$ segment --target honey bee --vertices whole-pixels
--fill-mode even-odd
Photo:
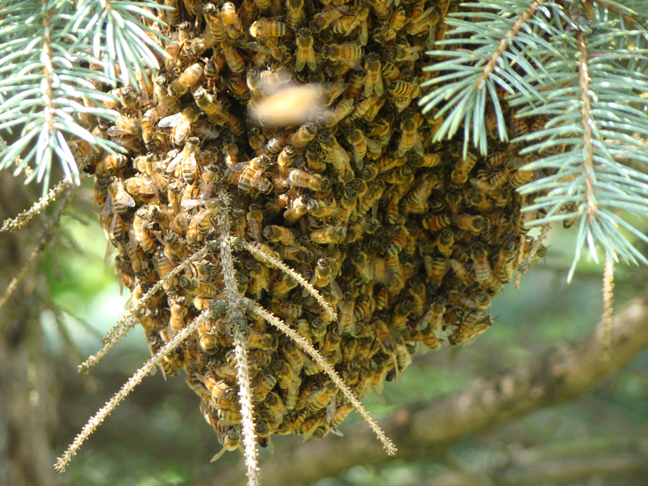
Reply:
[[[243,72],[245,68],[245,64],[242,57],[238,52],[236,48],[229,42],[224,42],[220,44],[228,66],[233,73],[238,73]]]
[[[250,209],[246,216],[248,226],[247,232],[249,237],[258,242],[263,242],[263,212],[255,206],[251,204]]]
[[[260,299],[264,289],[267,293],[270,289],[270,272],[267,267],[255,261],[249,269],[250,278],[250,282],[248,286],[247,292],[258,300]]]
[[[350,162],[350,158],[348,154],[339,144],[335,136],[330,132],[325,132],[319,135],[319,141],[322,148],[327,153],[327,162],[331,163],[338,173],[338,177],[342,182],[347,183],[354,179],[354,174],[349,162]]]
[[[347,227],[344,225],[338,225],[336,226],[328,226],[322,229],[316,230],[311,232],[310,237],[311,241],[318,244],[338,244],[342,242],[346,237]]]
[[[178,78],[171,82],[169,89],[174,96],[179,97],[185,94],[190,88],[198,83],[203,74],[203,65],[196,63],[187,68]]]
[[[251,25],[249,30],[251,35],[256,38],[259,37],[281,37],[287,34],[287,26],[282,22],[272,21],[265,18],[260,18]]]
[[[429,279],[434,287],[439,287],[451,266],[450,262],[447,258],[441,257],[433,258],[427,254],[424,258],[424,265]]]
[[[408,243],[410,237],[409,233],[405,227],[399,224],[393,232],[391,237],[388,243],[384,249],[383,254],[388,257],[394,256],[399,254]]]
[[[453,250],[453,246],[455,239],[454,231],[450,228],[445,228],[440,232],[437,242],[437,250],[444,256],[449,258],[452,254]]]
[[[164,118],[158,122],[158,126],[164,128],[168,128],[172,127],[171,137],[175,145],[181,145],[190,135],[192,128],[192,123],[198,119],[199,113],[191,106],[187,106],[181,113],[177,113]]]
[[[241,171],[241,173],[238,185],[239,190],[243,192],[248,192],[253,188],[257,189],[264,193],[263,188],[266,187],[266,183],[262,177],[263,173],[269,162],[268,157],[264,154],[247,161],[239,163],[237,168]]]
[[[474,242],[471,248],[471,254],[474,264],[474,275],[477,282],[481,284],[485,282],[493,280],[494,276],[488,259],[488,253],[481,242]]]
[[[354,109],[354,103],[352,99],[346,98],[339,101],[333,111],[328,111],[323,113],[322,120],[322,124],[327,127],[333,127],[339,123],[351,113]]]
[[[121,215],[126,213],[131,208],[136,206],[135,201],[131,195],[126,191],[123,182],[118,179],[113,179],[108,186],[108,191],[113,201],[113,208],[116,213]]]
[[[250,328],[246,329],[242,329],[241,333],[246,342],[247,346],[252,349],[271,350],[276,349],[278,344],[277,337],[269,334],[265,334],[257,332]]]
[[[307,206],[302,198],[298,197],[293,200],[290,208],[285,211],[283,216],[285,220],[288,224],[292,224],[296,222],[303,216],[307,213]]]
[[[418,129],[416,122],[413,118],[408,118],[401,123],[402,133],[395,155],[400,158],[412,149],[418,154],[422,156],[424,152]]]
[[[481,216],[473,216],[466,214],[458,214],[453,216],[453,223],[457,225],[460,229],[464,230],[468,230],[476,234],[480,233],[485,227],[487,219]]]
[[[299,169],[290,169],[288,179],[293,186],[306,188],[316,192],[326,190],[330,185],[330,181],[318,174],[310,174]]]
[[[453,221],[451,215],[447,214],[443,214],[441,215],[431,216],[424,219],[423,224],[424,228],[431,232],[440,231],[447,228],[451,225]]]
[[[297,46],[296,59],[296,64],[295,68],[297,72],[301,72],[306,64],[312,72],[317,69],[317,63],[315,53],[313,46],[314,42],[311,30],[307,28],[302,28],[298,31],[298,35],[296,39]]]
[[[227,41],[225,26],[219,17],[216,6],[210,3],[203,4],[203,15],[210,31],[212,35],[217,41],[218,43],[222,43]]]
[[[470,287],[476,282],[473,276],[465,265],[457,260],[451,258],[450,265],[454,273],[463,283],[466,287]]]
[[[238,101],[242,102],[247,101],[250,97],[250,93],[248,89],[246,82],[241,78],[237,77],[230,77],[227,84],[229,91]]]
[[[240,426],[229,426],[224,433],[222,437],[223,448],[212,458],[210,462],[214,462],[219,459],[226,452],[235,450],[239,448],[242,449],[241,441]]]
[[[281,280],[273,283],[272,288],[272,296],[274,300],[280,300],[286,297],[290,291],[300,284],[290,276],[286,274],[283,274]]]
[[[272,391],[277,382],[277,376],[270,374],[263,377],[255,387],[252,391],[252,395],[254,400],[258,402],[263,402],[268,394]]]
[[[350,44],[329,44],[324,46],[321,53],[323,58],[329,60],[342,63],[352,69],[359,70],[361,69],[359,62],[363,55],[363,49],[361,45],[348,43]]]
[[[429,327],[432,332],[437,332],[441,329],[443,322],[443,317],[446,310],[447,300],[443,297],[439,296],[434,299],[425,315],[421,319],[417,325],[416,330],[423,330]]]
[[[227,30],[228,35],[233,39],[237,39],[239,37],[243,34],[241,21],[236,11],[236,6],[231,2],[225,2],[221,8],[221,19],[224,25],[232,28]]]
[[[274,392],[270,392],[266,397],[264,403],[268,410],[273,421],[279,424],[283,422],[284,417],[287,415],[287,408],[278,394]]]
[[[462,317],[459,327],[447,338],[451,345],[458,345],[468,341],[480,334],[493,324],[492,317],[488,314],[482,311],[472,311]]]
[[[193,185],[197,178],[197,168],[196,155],[199,150],[200,144],[200,139],[196,137],[189,137],[181,153],[171,161],[167,167],[166,171],[172,173],[180,166],[180,171],[185,182],[190,185]]]
[[[108,128],[107,135],[111,137],[115,137],[125,135],[129,135],[138,136],[141,132],[141,126],[137,119],[122,115],[118,113],[114,116],[116,116],[115,125]]]
[[[349,11],[349,6],[345,5],[337,7],[333,5],[327,5],[323,10],[315,15],[309,26],[313,33],[318,34],[327,28],[343,15]]]
[[[382,96],[383,92],[384,92],[381,71],[381,64],[379,56],[376,53],[372,52],[367,55],[365,63],[366,74],[364,90],[364,96],[369,97],[374,91],[378,96]]]
[[[287,9],[287,22],[290,27],[293,31],[296,31],[303,21],[304,17],[304,0],[286,0],[285,4]]]
[[[422,48],[422,46],[416,46],[412,47],[404,45],[397,45],[394,47],[386,50],[386,57],[394,62],[415,61],[419,59],[419,55],[418,53]]]
[[[465,158],[461,158],[455,167],[451,174],[451,178],[453,186],[458,187],[463,186],[468,179],[468,175],[476,163],[477,159],[475,155],[469,152],[468,152]]]
[[[125,168],[128,162],[128,158],[122,154],[112,154],[106,153],[97,165],[94,172],[100,177],[110,177],[115,176]]]
[[[317,133],[317,126],[313,123],[308,123],[303,125],[289,138],[288,143],[292,145],[297,148],[301,148],[306,146],[314,138]]]

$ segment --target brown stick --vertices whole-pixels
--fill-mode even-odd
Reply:
[[[648,346],[648,292],[627,304],[614,318],[608,360],[601,359],[604,347],[600,334],[595,333],[589,338],[542,353],[528,366],[487,379],[479,379],[463,391],[432,403],[421,409],[401,410],[383,423],[385,431],[400,448],[399,458],[412,456],[417,449],[441,449],[474,433],[542,408],[568,401],[586,394],[606,377],[618,371],[644,348]],[[264,486],[286,484],[297,486],[308,484],[324,477],[334,476],[357,464],[380,463],[388,460],[381,448],[366,431],[360,427],[352,429],[342,438],[330,437],[300,445],[296,449],[277,454],[260,467]],[[239,470],[230,474],[219,475],[218,486],[240,483]]]

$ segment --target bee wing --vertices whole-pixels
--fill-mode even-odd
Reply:
[[[333,296],[338,299],[343,299],[344,295],[341,289],[335,280],[335,279],[331,273],[330,280],[330,285],[331,291]],[[354,312],[352,308],[351,313]]]
[[[364,139],[367,145],[368,150],[373,153],[381,153],[382,149],[381,145],[379,143],[372,139],[365,137]]]
[[[424,150],[418,130],[418,129],[415,130],[414,139],[414,143],[413,148],[415,152],[419,155],[423,155],[424,154]]]
[[[190,224],[191,227],[197,227],[202,221],[205,217],[209,215],[212,210],[210,209],[203,209],[198,213],[194,216],[192,218]]]
[[[123,129],[119,128],[115,126],[111,126],[113,127],[109,127],[107,131],[107,135],[112,137],[117,136],[125,135],[129,134],[129,132]]]
[[[199,206],[202,206],[204,203],[204,201],[194,199],[190,199],[188,200],[184,200],[181,202],[181,206],[186,210],[190,210]]]
[[[161,119],[158,123],[158,126],[162,128],[171,128],[175,126],[179,121],[182,117],[182,113],[178,113],[166,117]]]
[[[129,207],[135,207],[136,203],[132,196],[124,189],[120,189],[120,193],[119,198],[123,200],[124,203]]]
[[[338,60],[346,65],[350,68],[354,70],[358,71],[362,70],[362,67],[359,62],[359,59],[338,59]]]
[[[431,311],[428,311],[420,320],[415,329],[419,331],[427,328],[430,323],[432,315]]]
[[[332,396],[330,401],[326,408],[326,412],[328,420],[332,420],[335,415],[336,409],[336,395]]]
[[[183,154],[181,151],[181,153],[171,160],[166,169],[167,174],[175,171],[182,160],[183,158]]]

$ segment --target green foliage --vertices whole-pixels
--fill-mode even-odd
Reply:
[[[497,121],[497,137],[508,142],[506,105],[514,110],[516,117],[531,117],[545,122],[534,124],[533,131],[510,141],[527,145],[519,152],[529,163],[521,169],[536,171],[541,176],[519,188],[522,194],[535,196],[534,203],[525,209],[542,214],[533,224],[540,225],[573,219],[578,221],[577,250],[570,276],[585,244],[596,261],[596,244],[602,244],[608,259],[648,263],[643,255],[635,249],[626,232],[647,242],[647,237],[618,214],[623,212],[641,219],[648,216],[648,178],[646,174],[648,127],[647,109],[648,103],[648,3],[634,1],[616,2],[605,0],[484,0],[478,3],[463,3],[463,12],[454,14],[447,22],[453,29],[441,44],[453,49],[429,51],[435,62],[427,70],[442,73],[424,84],[435,88],[421,100],[424,112],[437,108],[436,117],[446,117],[435,135],[435,140],[453,137],[463,127],[464,154],[471,142],[484,156],[492,143],[486,121],[489,113],[493,113]]]
[[[152,0],[140,2],[115,2],[94,0],[68,1],[41,1],[29,0],[18,2],[0,0],[0,111],[3,115],[0,121],[0,131],[8,132],[15,141],[8,144],[0,140],[0,170],[16,165],[15,173],[20,173],[33,161],[36,170],[28,172],[27,182],[35,179],[43,183],[43,193],[47,192],[53,161],[59,159],[65,176],[79,181],[78,169],[70,144],[73,139],[87,143],[96,151],[98,147],[112,153],[121,149],[117,144],[94,136],[84,126],[83,117],[94,116],[114,121],[118,114],[104,107],[104,102],[115,98],[101,91],[101,85],[116,87],[118,83],[131,84],[138,90],[137,76],[147,78],[147,69],[157,69],[156,53],[161,56],[162,50],[154,40],[158,34],[137,18],[156,19],[148,9],[161,7]]]

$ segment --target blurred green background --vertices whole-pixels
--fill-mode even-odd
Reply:
[[[525,365],[539,353],[562,342],[584,338],[594,331],[602,312],[601,283],[603,266],[583,260],[571,284],[565,280],[573,256],[574,230],[554,230],[547,239],[548,256],[522,277],[520,290],[514,290],[512,283],[494,300],[491,310],[496,324],[469,346],[417,354],[400,383],[388,383],[381,397],[372,396],[364,402],[375,418],[387,417],[403,407],[426,403],[461,390],[478,378],[490,376]],[[645,444],[648,433],[648,353],[644,352],[618,375],[603,382],[593,393],[567,404],[543,409],[453,445],[441,455],[357,466],[336,477],[322,478],[316,486],[386,485],[395,486],[471,484],[452,480],[461,477],[472,479],[475,485],[495,485],[491,477],[514,458],[563,458],[593,450],[620,451],[628,444]],[[59,423],[55,435],[54,452],[60,454],[87,421],[150,355],[143,333],[138,327],[101,362],[90,376],[80,376],[76,371],[79,356],[83,359],[100,348],[100,339],[122,315],[128,292],[121,293],[111,265],[105,265],[106,240],[100,226],[88,213],[78,209],[62,219],[62,234],[40,264],[47,277],[53,303],[70,314],[62,318],[77,351],[64,342],[53,312],[47,309],[40,317],[60,388]],[[165,379],[158,373],[147,378],[88,440],[65,474],[58,476],[61,485],[130,485],[135,486],[244,484],[244,468],[240,452],[228,453],[215,464],[208,461],[221,446],[198,410],[198,399],[179,376]],[[615,308],[645,289],[646,268],[619,266],[616,273]],[[634,471],[630,474],[594,474],[558,484],[587,486],[648,484],[648,474]],[[277,451],[273,457],[265,450],[261,451],[261,479],[263,484],[263,468],[285,449],[299,447],[300,438],[279,437],[275,442]],[[348,435],[361,419],[354,413],[339,429]],[[233,470],[238,476],[237,483],[220,481],[226,471],[231,478]],[[79,202],[91,200],[88,186],[78,197]],[[317,457],[302,459],[317,462]],[[329,436],[322,440],[340,440]]]

